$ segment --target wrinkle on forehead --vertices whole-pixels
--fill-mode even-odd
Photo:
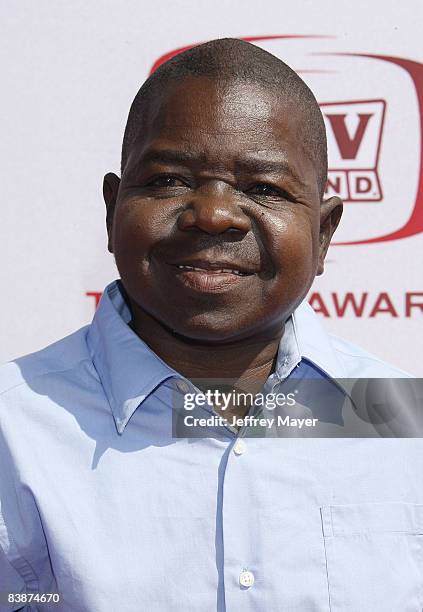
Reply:
[[[252,131],[251,122],[263,122],[271,120],[277,113],[278,100],[274,93],[257,85],[243,82],[230,85],[208,80],[212,87],[202,87],[199,79],[189,79],[172,87],[160,100],[151,119],[162,126],[178,124],[182,126],[188,120],[189,125],[198,125],[201,129],[206,116],[209,123],[212,118],[217,126],[221,129],[223,133],[230,132],[234,122],[243,123],[243,127]]]
[[[256,151],[258,147],[272,149],[282,147],[287,141],[298,146],[301,140],[301,119],[295,109],[282,102],[272,93],[263,98],[263,89],[257,93],[257,87],[243,84],[239,91],[232,88],[221,91],[215,88],[210,92],[196,87],[194,99],[190,98],[191,90],[181,85],[156,108],[153,116],[149,122],[148,131],[152,137],[176,138],[189,141],[189,130],[195,130],[196,134],[219,138],[236,134],[244,137],[244,145],[249,149]],[[243,95],[243,89],[247,90],[248,95]],[[186,95],[184,100],[181,94]]]

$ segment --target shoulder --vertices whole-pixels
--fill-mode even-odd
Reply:
[[[294,312],[293,316],[297,339],[302,355],[308,358],[335,378],[408,378],[413,376],[399,368],[386,362],[379,357],[357,345],[341,337],[328,333],[319,316],[307,301],[303,301]]]
[[[341,337],[332,334],[328,334],[330,342],[348,377],[371,378],[408,378],[413,377],[411,374],[391,364],[384,361],[379,357],[357,345]]]
[[[0,366],[0,398],[5,399],[9,393],[20,388],[26,387],[34,381],[49,377],[49,375],[64,373],[76,368],[84,361],[91,361],[86,340],[86,336],[89,326],[85,326],[71,334],[36,352],[18,358]]]

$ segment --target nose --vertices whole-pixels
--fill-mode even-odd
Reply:
[[[214,185],[204,185],[195,191],[189,204],[180,215],[178,219],[178,227],[183,231],[201,231],[211,234],[218,234],[226,232],[238,232],[245,235],[251,228],[250,218],[243,212],[239,204],[239,200],[231,187],[226,184],[222,185]]]

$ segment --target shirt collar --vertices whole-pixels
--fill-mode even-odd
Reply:
[[[294,312],[292,316],[292,323],[297,344],[301,356],[311,362],[331,378],[336,379],[341,379],[347,376],[344,366],[337,353],[332,346],[330,336],[323,327],[317,315],[311,306],[307,301],[303,301]]]
[[[88,332],[87,342],[92,360],[100,379],[112,411],[118,433],[122,433],[130,418],[137,408],[153,390],[165,380],[175,376],[182,376],[163,361],[150,348],[147,344],[136,335],[128,325],[131,319],[131,314],[121,291],[121,281],[117,280],[108,285],[105,289]]]
[[[91,357],[110,405],[118,433],[122,434],[129,420],[135,411],[152,392],[164,381],[172,377],[183,378],[183,376],[164,362],[151,348],[132,331],[128,324],[131,319],[131,314],[124,297],[121,281],[117,280],[109,284],[105,289],[88,332],[87,342]],[[302,359],[306,358],[331,378],[341,378],[345,376],[340,362],[330,343],[330,339],[321,325],[311,306],[306,302],[302,302],[286,322],[284,334],[280,342],[276,367],[276,373],[279,379],[285,378]]]

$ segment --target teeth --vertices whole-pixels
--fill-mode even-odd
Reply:
[[[238,270],[226,268],[221,268],[223,269],[213,269],[212,271],[216,273],[219,272],[237,274],[235,275],[243,276],[246,274]],[[178,265],[176,266],[180,269],[188,270],[203,271],[207,271],[203,268],[202,268],[186,265]]]

